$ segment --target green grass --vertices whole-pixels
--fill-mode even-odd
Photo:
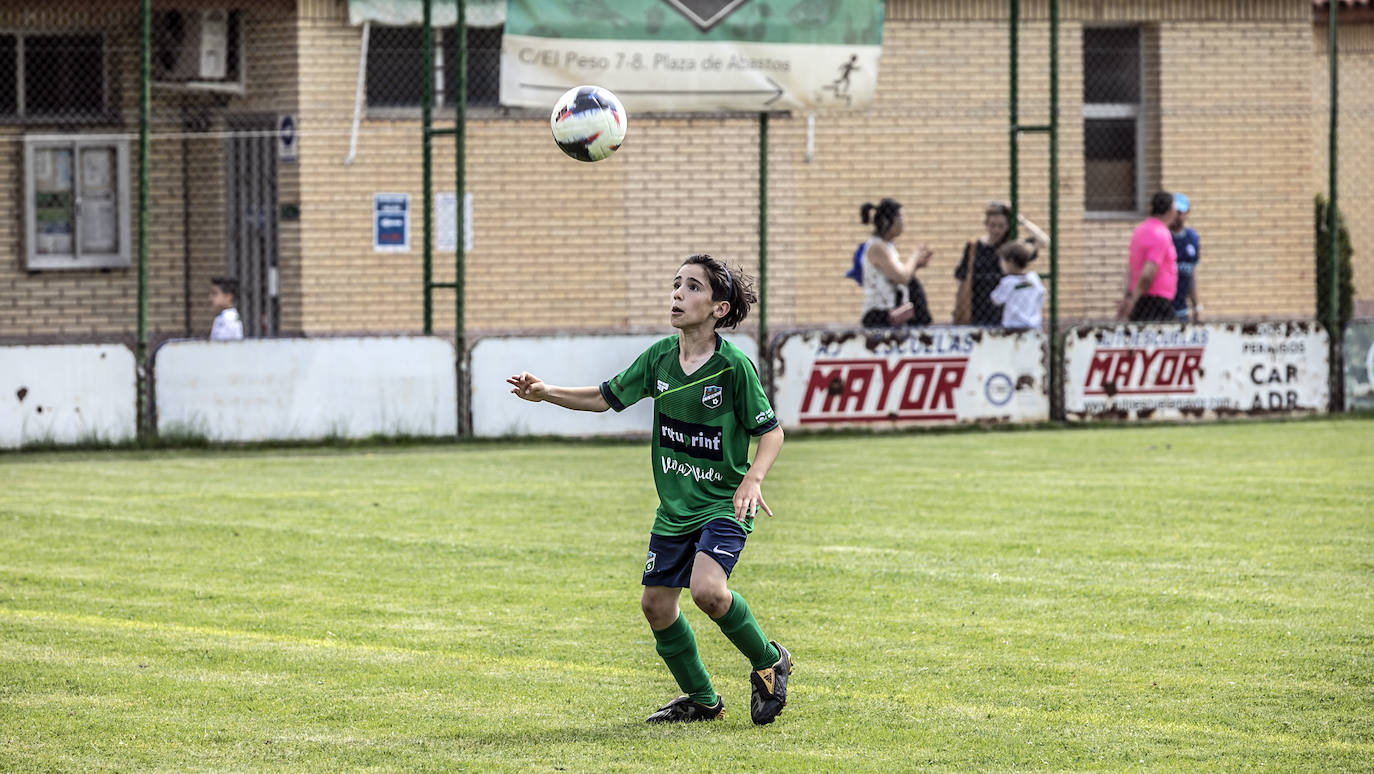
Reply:
[[[791,439],[764,490],[778,517],[760,522],[731,584],[797,660],[789,707],[772,727],[748,722],[747,664],[685,596],[686,613],[729,711],[724,721],[687,727],[646,727],[641,718],[677,693],[638,610],[639,578],[654,501],[644,444],[480,443],[441,447],[83,452],[0,455],[0,771],[503,771],[507,772],[1041,770],[1371,770],[1374,747],[1374,422],[1367,419],[1290,423]]]

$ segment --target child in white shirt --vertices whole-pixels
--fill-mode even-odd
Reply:
[[[211,280],[212,290],[210,296],[211,303],[217,313],[212,326],[210,341],[239,340],[244,338],[242,322],[235,307],[238,284],[235,279],[218,277]]]
[[[1038,329],[1042,326],[1041,309],[1046,293],[1045,289],[1037,273],[1026,269],[1038,253],[1034,246],[1025,242],[1008,242],[998,249],[999,261],[1004,275],[990,295],[990,299],[1003,307],[1002,327],[1010,329]]]

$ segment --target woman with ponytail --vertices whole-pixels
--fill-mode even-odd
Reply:
[[[885,197],[876,205],[866,202],[861,208],[861,223],[873,225],[873,234],[861,247],[859,277],[863,290],[863,309],[861,324],[866,327],[892,327],[906,325],[928,325],[931,320],[925,293],[915,274],[933,258],[933,252],[923,244],[905,260],[901,259],[894,241],[905,231],[900,202]]]

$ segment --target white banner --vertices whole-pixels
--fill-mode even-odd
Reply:
[[[135,358],[129,349],[121,345],[73,345],[69,346],[0,346],[0,448],[16,448],[33,443],[56,443],[63,444],[125,442],[135,437],[137,398]]]
[[[1175,419],[1326,411],[1329,398],[1327,333],[1309,321],[1252,324],[1226,323],[1199,325],[1163,324],[1073,328],[1067,335],[1065,347],[1065,413],[1069,420],[1101,418],[1124,419]]]
[[[202,435],[213,441],[250,441],[369,437],[373,435],[454,436],[457,432],[457,399],[454,349],[448,341],[435,338],[382,337],[322,339],[253,339],[229,342],[171,341],[156,351],[154,371],[159,433]]]
[[[509,0],[502,42],[500,99],[501,105],[550,109],[560,94],[577,85],[597,85],[615,92],[631,117],[644,112],[695,113],[830,110],[863,110],[871,106],[877,86],[885,8],[884,0],[856,0],[789,3],[787,7],[758,0],[617,0],[613,3],[578,0]]]
[[[472,346],[470,358],[472,425],[473,434],[479,437],[523,436],[586,436],[647,435],[653,429],[652,400],[644,399],[620,413],[610,411],[602,413],[575,411],[546,403],[528,403],[511,394],[506,378],[526,370],[552,384],[564,386],[593,386],[614,377],[663,335],[582,335],[578,336],[492,337],[480,339]],[[751,336],[732,334],[723,336],[757,363],[757,344]]]
[[[601,85],[616,94],[632,118],[642,112],[805,111],[819,109],[861,109],[871,105],[876,87],[881,47],[715,42],[618,41],[553,39],[507,35],[503,37],[500,96],[502,105],[549,109],[566,89],[585,84]]]
[[[961,327],[933,327],[901,332],[866,330],[800,332],[783,336],[774,357],[775,411],[784,427],[895,427],[914,424],[948,424],[968,422],[1035,422],[1048,420],[1049,406],[1044,377],[1043,336],[1039,331],[1006,331]]]

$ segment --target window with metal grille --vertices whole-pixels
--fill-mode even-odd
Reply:
[[[108,103],[104,40],[100,34],[60,34],[0,33],[0,116],[63,121],[89,120],[106,118]]]
[[[373,25],[369,34],[366,80],[366,98],[369,111],[419,108],[422,102],[424,69],[422,27],[390,27]],[[502,28],[469,28],[466,35],[467,83],[467,104],[471,107],[497,106],[499,102],[499,81]],[[452,55],[455,41],[453,28],[434,29],[434,105],[436,109],[454,105],[458,69]]]
[[[79,269],[122,267],[130,265],[129,142],[126,137],[89,134],[31,135],[24,136],[24,212],[26,268],[30,270]]]
[[[1085,211],[1102,213],[1137,213],[1143,196],[1142,81],[1141,34],[1136,27],[1083,28],[1083,127],[1085,162]]]

